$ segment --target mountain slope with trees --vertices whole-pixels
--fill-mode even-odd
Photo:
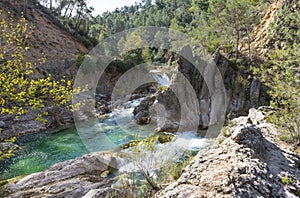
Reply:
[[[76,62],[78,55],[88,52],[87,48],[72,36],[70,33],[56,25],[53,17],[39,8],[34,2],[28,1],[26,5],[24,1],[1,1],[0,6],[1,12],[0,16],[1,26],[1,49],[0,53],[1,75],[0,74],[1,82],[1,108],[0,112],[1,128],[1,139],[37,132],[44,130],[49,127],[55,127],[63,123],[72,122],[72,116],[64,106],[70,103],[72,91],[72,81],[75,76],[77,69],[77,64]],[[43,114],[38,110],[42,110]],[[43,122],[47,119],[47,123]]]
[[[156,194],[157,197],[200,196],[214,197],[219,196],[230,197],[234,196],[241,197],[257,196],[268,197],[296,197],[300,195],[300,174],[299,170],[300,158],[294,152],[300,143],[300,99],[299,20],[300,6],[298,0],[275,0],[272,4],[267,0],[183,0],[145,0],[140,3],[95,17],[91,15],[92,11],[85,0],[40,0],[28,5],[20,4],[15,1],[0,3],[4,9],[10,4],[12,13],[20,13],[23,9],[25,18],[36,27],[27,41],[34,46],[27,58],[36,58],[41,48],[45,48],[49,62],[43,63],[40,69],[34,69],[34,76],[38,78],[53,74],[54,79],[61,79],[63,75],[68,79],[72,78],[76,70],[76,60],[80,63],[87,51],[86,47],[91,47],[113,34],[131,28],[145,26],[166,26],[183,32],[193,37],[211,53],[216,51],[230,69],[228,75],[239,74],[235,81],[231,79],[228,84],[238,85],[238,92],[242,95],[244,90],[249,98],[254,97],[269,106],[261,108],[264,112],[253,109],[257,104],[250,104],[249,115],[227,121],[214,145],[196,155],[187,167],[180,178],[167,178],[167,182],[178,180]],[[108,195],[112,197],[133,196],[138,187],[127,177],[111,177],[110,173],[116,173],[111,168],[118,165],[114,151],[105,154],[112,167],[94,165],[102,161],[103,153],[96,153],[55,165],[47,170],[15,181],[7,187],[6,192],[14,197],[27,196],[61,196]],[[185,69],[191,66],[184,60],[165,49],[163,43],[159,49],[150,48],[133,50],[117,58],[113,64],[114,68],[110,72],[115,75],[115,79],[134,66],[147,61],[160,63]],[[4,120],[5,134],[13,134],[17,132],[35,132],[46,127],[35,120],[36,115],[28,115],[17,121],[14,116],[1,115],[0,120]],[[166,186],[151,185],[152,177],[147,186],[136,194],[147,192],[152,195],[156,191]],[[120,45],[131,39],[137,41],[141,40],[133,33],[117,44]],[[254,93],[248,92],[255,86],[264,88]],[[262,92],[268,92],[268,98],[256,97]],[[228,115],[229,118],[249,113],[237,111],[237,115]],[[126,181],[126,185],[116,188],[112,184],[121,183]],[[74,36],[83,41],[85,46],[72,37]],[[187,72],[198,82],[193,72]],[[18,124],[11,128],[12,120]],[[4,61],[9,71],[11,65]],[[288,147],[279,140],[290,143]],[[52,29],[55,35],[51,33],[45,29]],[[52,26],[54,22],[62,28]],[[209,101],[206,109],[209,111]],[[59,115],[65,115],[62,110]],[[42,7],[39,2],[47,7]],[[23,46],[26,52],[27,46]],[[161,92],[166,91],[162,87]],[[230,103],[230,107],[236,104]],[[81,174],[77,174],[80,168]],[[92,161],[94,166],[90,167]]]

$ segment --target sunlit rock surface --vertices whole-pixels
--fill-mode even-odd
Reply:
[[[184,172],[177,182],[171,184],[165,189],[157,194],[156,197],[174,197],[178,198],[189,197],[295,197],[299,196],[300,190],[300,160],[299,156],[276,145],[273,141],[278,132],[274,125],[265,122],[263,112],[251,108],[249,117],[240,117],[233,120],[231,125],[219,136],[214,145],[199,153],[190,164],[185,168]],[[292,181],[288,184],[283,181]],[[255,122],[257,125],[250,124]]]

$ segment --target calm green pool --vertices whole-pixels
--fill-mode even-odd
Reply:
[[[1,180],[37,172],[44,170],[54,164],[63,161],[75,158],[84,154],[88,153],[88,151],[85,147],[80,138],[75,128],[69,128],[71,129],[64,130],[58,133],[53,134],[49,132],[42,133],[19,138],[17,142],[21,148],[16,154],[16,156],[11,159],[4,162],[0,162],[0,178]]]

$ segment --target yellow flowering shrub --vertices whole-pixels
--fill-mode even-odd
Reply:
[[[44,108],[46,103],[57,107],[62,105],[71,108],[72,107],[70,102],[72,97],[72,82],[65,79],[62,79],[56,82],[50,75],[44,78],[36,79],[32,77],[35,68],[41,64],[45,63],[45,57],[42,53],[42,58],[35,62],[27,61],[25,58],[30,48],[27,44],[26,41],[29,35],[28,26],[24,17],[22,15],[18,20],[14,20],[11,13],[0,10],[0,80],[0,114],[9,114],[13,115],[17,118],[21,115],[27,113],[28,109],[27,107],[42,111],[37,116],[37,120],[45,121],[42,116],[48,114]]]

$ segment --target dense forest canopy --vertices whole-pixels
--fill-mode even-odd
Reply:
[[[112,12],[106,12],[95,17],[92,14],[93,8],[88,6],[88,1],[80,0],[64,0],[52,2],[52,0],[43,0],[39,2],[49,7],[50,11],[58,17],[61,21],[73,34],[78,36],[90,46],[95,44],[108,36],[127,29],[143,26],[150,26],[169,27],[192,35],[200,40],[209,50],[214,51],[220,44],[225,45],[231,43],[234,45],[240,42],[241,37],[249,34],[253,26],[259,22],[259,14],[267,3],[263,0],[256,0],[251,1],[247,0],[236,1],[206,0],[158,0],[154,1],[150,0],[144,0],[131,6],[125,6]],[[234,36],[235,41],[231,41]]]

